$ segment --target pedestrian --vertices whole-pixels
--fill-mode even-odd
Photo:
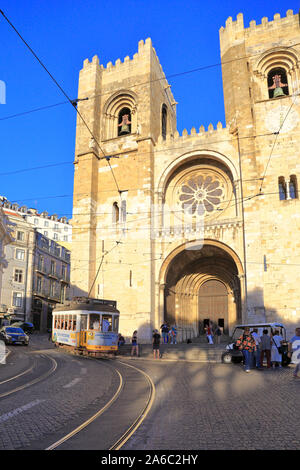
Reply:
[[[174,323],[171,328],[170,331],[171,340],[171,344],[177,344],[177,328],[176,323]]]
[[[162,335],[164,343],[165,344],[169,343],[168,342],[168,338],[169,328],[167,322],[165,321],[161,326],[160,328],[162,332]]]
[[[250,333],[250,329],[249,327],[245,327],[244,329],[244,333],[238,338],[236,342],[236,346],[242,351],[244,359],[244,364],[245,372],[250,372],[251,366],[253,362],[253,353],[256,349],[256,346],[255,341],[253,337]]]
[[[264,328],[263,333],[263,334],[260,339],[261,339],[260,347],[261,351],[260,359],[261,365],[262,368],[263,366],[264,356],[266,356],[267,362],[267,368],[271,368],[271,338],[268,334],[268,330]]]
[[[135,352],[137,357],[138,355],[138,344],[137,331],[136,329],[133,333],[131,343],[132,343],[131,356],[133,356]]]
[[[160,344],[161,336],[156,328],[153,332],[152,343],[153,347],[153,351],[154,359],[159,359],[160,357]]]
[[[253,353],[254,365],[255,363],[256,368],[260,369],[261,368],[260,357],[260,345],[261,341],[260,337],[258,333],[258,329],[256,328],[255,327],[251,333],[255,341],[256,345],[256,349]]]
[[[297,327],[295,331],[295,336],[292,337],[289,342],[288,349],[288,354],[290,358],[291,356],[291,361],[296,364],[296,367],[293,373],[293,377],[298,378],[299,378],[298,373],[300,370],[300,327]]]
[[[281,362],[282,364],[282,355],[279,348],[280,348],[283,341],[283,337],[280,335],[278,330],[275,330],[274,336],[273,334],[272,336],[272,340],[271,357],[272,367],[275,368],[275,366],[282,367]]]
[[[121,333],[119,333],[118,338],[118,345],[119,347],[125,344],[125,340]]]
[[[205,328],[207,340],[209,344],[214,344],[213,342],[213,338],[212,331],[211,322],[209,322],[206,326]]]
[[[219,325],[218,324],[214,333],[217,339],[217,344],[220,344],[221,340],[222,333],[221,329]]]

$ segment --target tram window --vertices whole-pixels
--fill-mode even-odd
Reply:
[[[76,315],[73,315],[73,331],[76,331]]]
[[[81,315],[81,330],[83,331],[87,330],[87,316],[85,315]]]
[[[72,330],[72,316],[69,320],[68,326],[68,330]]]
[[[119,317],[118,316],[114,316],[114,326],[113,330],[114,332],[118,332],[119,321]]]
[[[109,316],[107,315],[102,317],[102,331],[105,332],[112,331],[112,316]]]
[[[100,329],[100,315],[98,314],[90,314],[89,317],[89,329],[98,330]]]

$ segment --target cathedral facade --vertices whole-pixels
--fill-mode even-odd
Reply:
[[[264,17],[259,25],[252,20],[248,28],[244,26],[243,15],[239,14],[234,22],[230,17],[220,31],[220,40],[226,127],[220,123],[178,133],[176,126],[176,103],[150,39],[140,41],[136,55],[102,66],[97,56],[85,60],[79,77],[78,110],[75,157],[71,278],[74,294],[116,300],[120,313],[120,331],[126,336],[138,329],[139,338],[146,342],[150,340],[153,328],[159,328],[164,320],[177,324],[180,340],[201,335],[204,322],[208,319],[230,332],[235,324],[245,322],[280,321],[292,330],[300,320],[299,286],[300,282],[300,205],[298,189],[300,174],[300,97],[300,37],[299,16],[289,9],[284,18],[277,14],[271,22]]]

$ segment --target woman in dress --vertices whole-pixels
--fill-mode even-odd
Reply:
[[[271,358],[272,366],[274,369],[276,365],[280,367],[281,367],[282,357],[283,356],[279,353],[278,349],[281,345],[282,340],[283,342],[283,337],[280,335],[278,330],[277,329],[272,337],[272,341]]]

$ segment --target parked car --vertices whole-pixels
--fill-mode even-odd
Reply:
[[[230,340],[226,347],[226,351],[222,355],[222,363],[241,363],[243,360],[243,354],[241,350],[236,346],[236,341],[243,333],[246,327],[250,328],[251,332],[256,327],[261,337],[263,329],[268,329],[268,334],[274,334],[275,330],[279,330],[280,334],[283,338],[283,343],[281,346],[283,351],[282,356],[282,365],[285,366],[289,365],[291,359],[287,356],[288,348],[288,343],[286,339],[286,330],[283,324],[279,323],[259,323],[255,324],[247,324],[237,325],[234,329]]]
[[[20,321],[15,321],[17,322],[13,322],[10,326],[14,327],[18,327],[22,329],[25,333],[33,333],[34,329],[34,325],[32,323],[28,322]]]
[[[29,336],[25,334],[25,333],[21,328],[17,327],[9,326],[5,326],[0,329],[0,339],[4,341],[6,345],[15,344],[19,343],[25,345],[26,347],[29,343]]]

